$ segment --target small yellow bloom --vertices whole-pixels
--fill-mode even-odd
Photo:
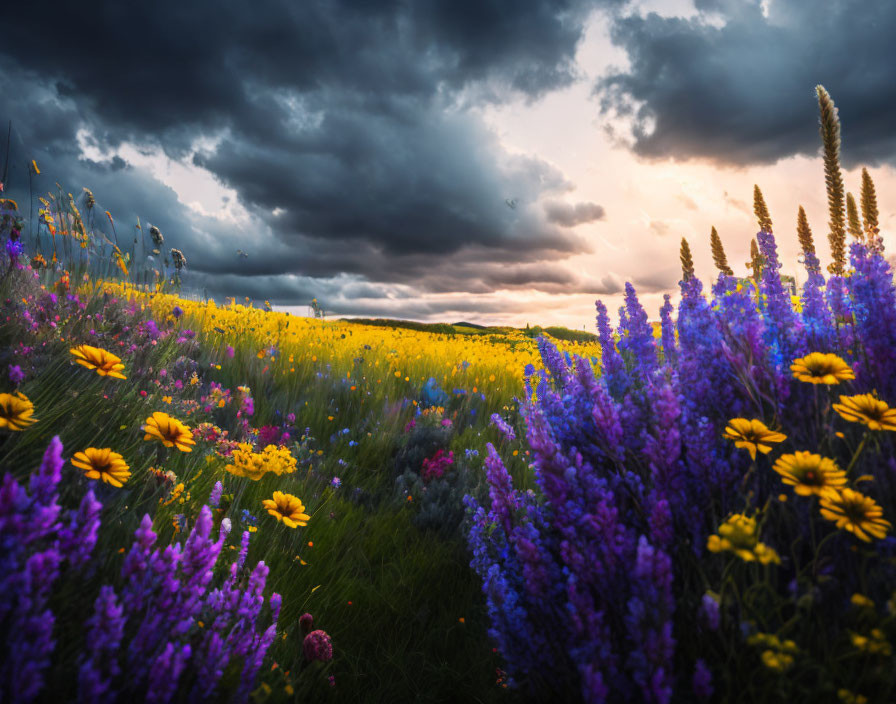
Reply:
[[[33,416],[34,410],[33,404],[21,391],[14,394],[0,393],[0,429],[5,428],[12,431],[20,431],[37,421]]]
[[[834,385],[844,380],[850,380],[855,378],[854,372],[844,360],[835,354],[815,352],[795,360],[790,367],[794,377],[801,381],[816,384]]]
[[[72,465],[85,471],[87,479],[100,479],[104,482],[115,487],[122,487],[131,475],[129,468],[122,455],[113,451],[109,448],[91,448],[75,453],[71,461]]]
[[[834,410],[846,420],[852,422],[862,423],[872,430],[883,430],[896,431],[896,409],[890,408],[887,403],[876,398],[871,394],[862,394],[849,397],[840,395],[840,404],[833,404]]]
[[[851,603],[855,606],[865,608],[874,608],[874,601],[867,597],[858,593],[854,593],[851,598]]]
[[[192,452],[192,445],[195,445],[190,428],[178,420],[163,412],[156,412],[147,419],[144,430],[145,434],[144,440],[159,440],[167,447],[174,447],[183,452]]]
[[[103,349],[84,344],[71,349],[70,352],[77,363],[89,369],[93,369],[101,376],[108,376],[120,379],[127,379],[122,373],[124,365],[119,357]]]
[[[786,653],[769,650],[764,650],[761,656],[763,664],[770,669],[780,672],[788,670],[793,665],[794,657]]]
[[[793,486],[796,493],[802,496],[808,496],[812,495],[821,496],[830,491],[832,487],[839,487],[846,484],[846,473],[839,468],[833,460],[807,451],[797,451],[796,453],[782,455],[775,463],[773,469],[782,476],[782,481],[786,484]]]
[[[285,525],[290,528],[295,528],[299,526],[307,526],[310,516],[304,513],[305,509],[304,505],[296,496],[278,491],[275,491],[271,500],[263,500],[263,505],[267,510],[269,514]]]
[[[867,704],[868,698],[863,695],[854,693],[846,688],[840,688],[837,693],[839,699],[842,704]]]
[[[718,528],[718,534],[710,535],[707,542],[707,549],[712,552],[732,551],[743,560],[748,562],[757,561],[763,564],[780,564],[780,559],[775,550],[758,541],[758,528],[755,518],[749,517],[743,514],[733,514]]]
[[[877,628],[872,629],[869,636],[864,636],[858,633],[850,632],[850,637],[853,644],[856,648],[869,654],[879,654],[888,657],[892,654],[892,647],[881,630]]]
[[[780,432],[770,430],[766,425],[757,419],[735,418],[730,420],[723,434],[726,439],[733,440],[737,448],[745,448],[750,452],[751,458],[755,460],[757,451],[767,454],[773,449],[769,443],[778,443],[783,441],[788,437]]]
[[[163,396],[162,399],[163,402],[170,405],[172,402],[172,396],[168,395],[169,396]]]
[[[826,519],[836,523],[837,528],[847,530],[863,541],[870,542],[872,537],[880,539],[884,538],[888,529],[892,527],[891,523],[883,519],[883,510],[873,499],[848,488],[841,488],[830,492],[822,497],[820,501],[820,513]]]

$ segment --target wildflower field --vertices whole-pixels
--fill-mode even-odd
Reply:
[[[753,200],[759,227],[748,277],[736,277],[714,230],[710,242],[719,277],[706,288],[695,273],[688,242],[682,240],[680,298],[676,309],[668,295],[654,325],[629,284],[616,328],[598,301],[596,335],[303,318],[251,302],[202,300],[179,286],[189,253],[169,250],[156,227],[123,247],[110,212],[97,219],[93,193],[48,195],[31,224],[12,200],[0,200],[0,374],[0,701],[283,701],[890,702],[896,699],[896,540],[891,533],[896,512],[896,287],[883,250],[874,185],[865,171],[858,208],[841,178],[839,124],[830,96],[818,87],[833,264],[824,273],[802,207],[796,223],[808,280],[794,296],[783,285],[772,221],[758,185]]]

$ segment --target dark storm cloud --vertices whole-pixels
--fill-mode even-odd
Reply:
[[[532,99],[574,80],[574,55],[587,14],[599,3],[587,0],[523,0],[511,3],[484,3],[477,0],[423,0],[419,2],[270,2],[262,6],[233,2],[118,3],[110,0],[87,6],[61,2],[51,13],[38,3],[24,3],[3,20],[1,117],[12,117],[18,139],[19,187],[28,158],[41,156],[43,171],[72,190],[85,184],[120,221],[139,217],[161,227],[169,245],[184,249],[192,269],[215,291],[240,288],[268,298],[305,297],[314,287],[307,282],[347,274],[376,285],[402,281],[429,291],[434,255],[491,266],[492,272],[467,272],[458,265],[441,283],[465,291],[468,281],[489,292],[503,285],[577,287],[579,280],[553,281],[533,267],[520,268],[509,284],[496,274],[500,265],[559,259],[588,250],[583,241],[540,210],[540,199],[565,193],[572,187],[555,168],[537,159],[509,155],[468,105],[520,96]],[[246,233],[236,226],[200,216],[179,202],[174,192],[140,170],[119,160],[93,162],[83,159],[74,136],[78,133],[102,151],[127,142],[150,151],[160,146],[171,159],[191,159],[232,189],[256,223]],[[598,205],[582,204],[572,218],[597,217]],[[196,151],[197,138],[214,138],[216,146]],[[36,51],[34,37],[53,37]],[[278,294],[263,295],[262,286],[271,286]]]
[[[631,122],[630,144],[636,154],[650,158],[703,158],[719,163],[742,165],[773,162],[793,154],[815,155],[820,147],[815,86],[822,83],[840,108],[843,144],[842,159],[847,169],[859,164],[896,163],[896,143],[891,116],[896,106],[896,89],[891,68],[896,64],[896,4],[849,1],[818,4],[801,0],[771,0],[767,19],[756,1],[696,0],[695,6],[703,13],[692,19],[656,15],[616,17],[611,30],[612,41],[627,51],[631,70],[609,72],[596,85],[603,113],[619,113]]]
[[[548,221],[564,227],[571,227],[605,218],[605,211],[602,206],[590,202],[580,203],[573,205],[561,202],[548,202],[545,206],[545,211]]]

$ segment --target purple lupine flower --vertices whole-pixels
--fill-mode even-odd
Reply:
[[[648,320],[647,314],[639,302],[635,289],[630,283],[625,283],[625,307],[620,310],[620,338],[618,346],[620,353],[630,358],[630,371],[635,372],[643,381],[648,378],[657,365],[656,348],[653,335],[653,329]]]
[[[512,441],[516,439],[516,436],[514,430],[498,413],[494,413],[490,418],[491,424],[495,426],[502,434],[507,441]]]
[[[896,399],[896,323],[896,288],[890,266],[880,253],[868,251],[864,244],[856,242],[851,245],[851,262],[855,272],[846,280],[851,299],[851,308],[854,318],[856,341],[861,344],[864,354],[857,360],[856,369],[857,382],[868,388],[874,388],[887,399]]]
[[[110,586],[104,584],[95,602],[94,613],[85,624],[88,628],[86,660],[79,668],[79,701],[84,702],[111,701],[115,696],[111,684],[120,672],[117,654],[123,634],[126,619],[123,607],[118,603],[114,589]]]
[[[102,504],[96,500],[92,490],[88,490],[82,499],[78,510],[69,512],[69,521],[67,526],[63,526],[59,531],[60,549],[63,555],[72,566],[79,567],[87,563],[96,544],[100,527],[100,515],[102,508]]]
[[[55,495],[62,476],[61,470],[64,464],[62,457],[62,444],[58,436],[54,436],[45,451],[41,465],[37,473],[31,475],[30,486],[32,497],[38,502],[45,505],[55,502]]]
[[[217,508],[220,504],[223,492],[223,484],[219,481],[217,481],[214,486],[210,495],[209,500],[209,505],[214,508]]]
[[[169,641],[162,652],[151,665],[148,681],[149,685],[145,701],[149,704],[167,704],[173,697],[176,691],[178,682],[182,673],[191,657],[191,649],[189,645],[184,645],[179,648]]]
[[[711,631],[717,631],[720,624],[720,616],[719,601],[708,593],[703,595],[699,609],[699,613],[707,628]]]
[[[701,658],[695,662],[695,669],[692,681],[694,695],[699,699],[708,699],[713,696],[712,674],[704,660]]]
[[[508,536],[511,531],[513,514],[519,505],[513,490],[512,480],[500,457],[492,444],[488,442],[487,447],[488,454],[485,460],[486,470],[486,478],[489,485],[489,494],[491,501],[490,517],[501,525]]]
[[[675,353],[675,335],[674,324],[672,318],[673,307],[671,303],[671,296],[668,294],[664,294],[664,303],[660,310],[661,322],[661,336],[663,355],[664,361],[668,364],[674,363]]]
[[[31,702],[43,688],[45,683],[45,672],[50,664],[50,658],[56,644],[52,634],[56,618],[47,605],[52,587],[59,574],[62,557],[54,547],[27,557],[21,576],[17,604],[11,615],[11,626],[6,644],[7,656],[0,667],[0,690],[15,693],[14,701]]]
[[[17,386],[23,382],[25,378],[25,374],[24,373],[19,365],[10,365],[8,369],[8,376],[11,383],[15,386]]]
[[[597,326],[601,351],[602,375],[613,398],[620,399],[628,388],[629,380],[622,358],[617,350],[606,307],[602,301],[596,301],[595,305],[598,312],[597,319]]]

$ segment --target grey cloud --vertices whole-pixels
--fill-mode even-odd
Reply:
[[[605,218],[605,209],[600,205],[590,202],[585,202],[574,205],[561,202],[552,201],[545,204],[545,211],[548,221],[564,227],[571,227]]]
[[[847,1],[823,5],[799,0],[775,0],[769,4],[769,18],[763,17],[759,1],[723,2],[704,0],[695,4],[703,13],[691,19],[654,14],[617,16],[611,30],[612,41],[627,52],[631,70],[607,72],[596,85],[602,114],[620,114],[629,121],[631,149],[646,158],[683,160],[698,158],[721,164],[738,165],[770,163],[795,154],[814,156],[819,151],[818,112],[814,86],[823,83],[840,109],[843,143],[842,160],[847,169],[858,164],[896,163],[896,141],[890,117],[896,107],[896,89],[890,68],[896,63],[896,45],[890,40],[896,30],[896,4]],[[706,22],[710,15],[723,21],[718,27]]]

